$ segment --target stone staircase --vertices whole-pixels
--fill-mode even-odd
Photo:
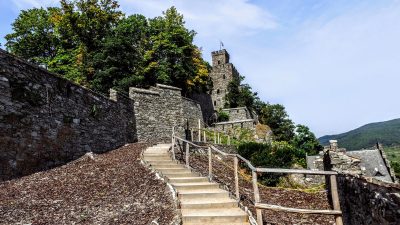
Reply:
[[[144,155],[144,159],[151,167],[164,176],[165,179],[174,187],[178,194],[178,198],[180,202],[183,225],[224,225],[250,225],[247,214],[239,208],[236,200],[230,198],[228,192],[219,188],[219,184],[215,183],[209,182],[207,177],[202,177],[198,174],[193,172],[182,164],[172,159],[168,151],[172,144],[159,144],[145,150]]]

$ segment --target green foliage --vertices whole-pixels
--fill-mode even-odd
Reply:
[[[184,96],[190,92],[207,92],[213,84],[209,75],[210,67],[203,59],[200,50],[192,43],[196,32],[187,29],[182,15],[173,7],[169,9],[161,16],[149,19],[141,15],[123,16],[116,0],[61,0],[61,8],[35,9],[23,11],[13,24],[13,33],[6,36],[8,50],[32,62],[46,65],[50,71],[58,73],[71,80],[100,92],[107,93],[110,88],[126,90],[131,86],[145,87],[159,83],[176,86],[182,88]]]
[[[391,163],[391,165],[395,172],[396,176],[396,177],[400,177],[400,146],[393,146],[391,147],[385,147],[384,150],[387,156]]]
[[[268,125],[271,129],[274,135],[274,139],[277,141],[285,141],[290,142],[294,136],[294,127],[295,129],[294,123],[290,120],[286,111],[283,105],[277,104],[262,103],[258,103],[256,108],[259,115],[259,119],[261,123]]]
[[[328,145],[331,139],[338,140],[339,145],[342,147],[347,148],[347,150],[358,150],[364,148],[369,148],[373,146],[378,142],[386,146],[400,146],[400,119],[395,119],[388,121],[368,124],[354,130],[344,133],[336,135],[330,135],[324,136],[319,138],[320,143],[324,145]]]
[[[289,168],[300,159],[304,157],[304,153],[295,149],[293,146],[286,142],[259,143],[251,142],[246,143],[242,143],[238,145],[238,153],[245,158],[249,159],[253,165],[257,167],[276,168]],[[275,174],[268,174],[263,173],[260,177],[261,182],[267,185],[275,186],[279,181],[280,176]]]
[[[12,25],[14,32],[5,36],[7,41],[6,46],[7,50],[34,63],[47,65],[49,61],[53,59],[56,55],[59,44],[60,44],[55,31],[55,26],[51,21],[51,17],[60,9],[54,8],[43,9],[33,8],[35,9],[22,10],[18,17]]]
[[[301,125],[297,125],[296,128],[295,135],[291,142],[292,145],[296,147],[296,149],[303,151],[308,154],[311,155],[315,155],[320,151],[323,149],[323,148],[318,141],[315,136],[309,129],[307,126]]]
[[[251,87],[247,84],[241,84],[241,80],[242,82],[244,78],[243,76],[238,79],[236,78],[231,81],[228,85],[226,99],[225,107],[233,108],[240,107],[246,107],[250,109],[253,109],[257,94],[252,92]]]
[[[220,110],[218,113],[218,121],[220,122],[229,121],[229,114],[227,112]]]

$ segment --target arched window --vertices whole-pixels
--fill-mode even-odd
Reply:
[[[218,65],[222,64],[221,63],[220,59],[219,61],[218,59]]]
[[[219,88],[218,90],[217,88],[217,94],[221,93],[220,92]]]
[[[224,73],[223,78],[224,79],[226,79],[226,75]]]
[[[216,101],[214,101],[214,106],[216,106]]]

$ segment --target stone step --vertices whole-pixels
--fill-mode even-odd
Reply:
[[[169,182],[172,184],[184,183],[195,182],[207,182],[208,180],[208,178],[206,177],[185,177],[181,178],[169,178]]]
[[[203,190],[218,189],[219,187],[219,185],[215,183],[205,182],[194,182],[190,183],[183,183],[175,184],[173,185],[176,190],[178,190],[178,192],[186,190]]]
[[[149,164],[154,165],[160,166],[163,165],[178,165],[177,163],[171,160],[167,161],[168,160],[163,161],[165,160],[160,160],[158,161],[147,161]]]
[[[187,223],[182,224],[185,225],[250,225],[250,223],[248,222],[230,223],[232,222],[224,223],[223,222],[217,223],[206,223],[202,222],[198,223],[187,222]]]
[[[191,173],[191,170],[186,168],[167,168],[160,166],[160,167],[156,169],[164,174],[177,173],[187,173],[185,172]]]
[[[168,178],[186,177],[194,177],[198,176],[197,174],[190,172],[163,172],[162,174]]]
[[[211,209],[181,209],[182,217],[182,222],[184,223],[188,222],[197,223],[233,223],[248,222],[248,217],[245,212],[238,208],[229,208],[227,209],[217,209],[219,210]]]
[[[220,199],[229,198],[229,194],[228,192],[221,189],[214,189],[210,190],[194,190],[196,191],[190,190],[183,190],[178,192],[178,196],[181,201],[189,200],[202,199],[209,198]]]
[[[171,162],[171,159],[169,155],[144,155],[144,159],[147,161],[165,161],[170,160]]]
[[[238,203],[234,200],[227,197],[225,198],[211,198],[195,199],[191,199],[181,200],[181,208],[184,209],[205,209],[210,208],[208,209],[215,208],[217,209],[222,208],[233,208],[238,207]]]
[[[173,168],[177,169],[186,168],[185,166],[179,164],[175,164],[173,165],[153,165],[152,167],[157,170],[160,169],[166,169],[168,168],[173,169]]]

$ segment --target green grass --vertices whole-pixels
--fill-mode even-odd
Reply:
[[[396,177],[400,177],[400,146],[396,146],[392,147],[388,147],[384,148],[386,154],[391,163],[391,165],[395,171]]]

